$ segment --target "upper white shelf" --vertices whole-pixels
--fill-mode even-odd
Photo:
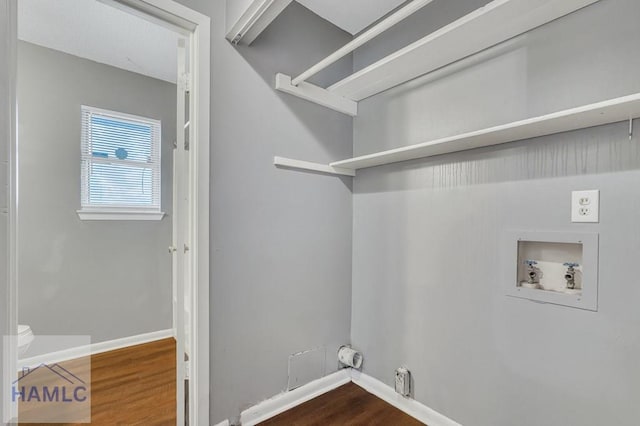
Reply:
[[[550,114],[476,131],[376,153],[361,156],[331,163],[329,166],[343,170],[355,170],[409,160],[489,146],[564,132],[628,120],[640,117],[640,93],[566,110]]]
[[[359,101],[474,54],[594,3],[599,0],[496,0],[369,66],[329,87],[329,91],[353,100]]]
[[[276,85],[277,89],[350,115],[357,115],[357,102],[472,55],[594,3],[600,0],[495,0],[469,14],[336,83],[326,89],[311,85],[306,80],[381,33],[431,2],[430,0],[414,0],[406,6],[365,32],[339,50],[319,62],[295,78],[280,74]]]

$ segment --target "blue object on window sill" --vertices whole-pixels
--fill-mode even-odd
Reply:
[[[92,156],[95,157],[103,158],[107,158],[109,157],[108,153],[100,152],[98,152],[94,151],[93,153],[92,151]]]

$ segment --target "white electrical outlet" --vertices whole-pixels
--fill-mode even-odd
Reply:
[[[573,191],[572,194],[571,220],[575,223],[599,223],[599,190],[589,190],[587,191]]]
[[[395,375],[395,391],[403,396],[408,397],[411,395],[411,373],[407,368],[401,367],[396,370]]]

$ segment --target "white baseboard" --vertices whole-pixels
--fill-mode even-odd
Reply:
[[[113,340],[109,341],[71,348],[60,351],[40,355],[24,359],[18,360],[19,367],[35,367],[43,364],[48,364],[66,361],[97,354],[155,341],[173,337],[174,333],[173,329],[168,329]]]
[[[291,391],[283,393],[260,403],[242,412],[240,420],[243,426],[253,426],[332,390],[347,383],[352,382],[374,395],[409,415],[430,426],[461,426],[459,423],[412,399],[404,397],[396,393],[394,389],[380,381],[357,370],[351,369],[344,369],[325,377],[309,383]],[[229,422],[218,425],[219,426],[227,426]]]
[[[367,391],[409,415],[430,426],[461,426],[460,424],[411,398],[406,398],[395,392],[394,389],[382,382],[372,377],[352,369],[351,372],[352,381]]]
[[[317,380],[311,382],[291,391],[285,392],[262,402],[242,412],[240,420],[243,426],[253,426],[301,404],[328,392],[351,381],[350,369],[343,369]]]
[[[224,420],[224,421],[219,423],[216,425],[213,426],[230,426],[229,420]]]

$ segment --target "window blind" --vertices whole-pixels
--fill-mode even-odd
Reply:
[[[111,211],[116,210],[160,212],[161,205],[161,123],[157,120],[85,106],[82,106],[82,125],[81,144],[82,172],[81,205],[83,210]]]

